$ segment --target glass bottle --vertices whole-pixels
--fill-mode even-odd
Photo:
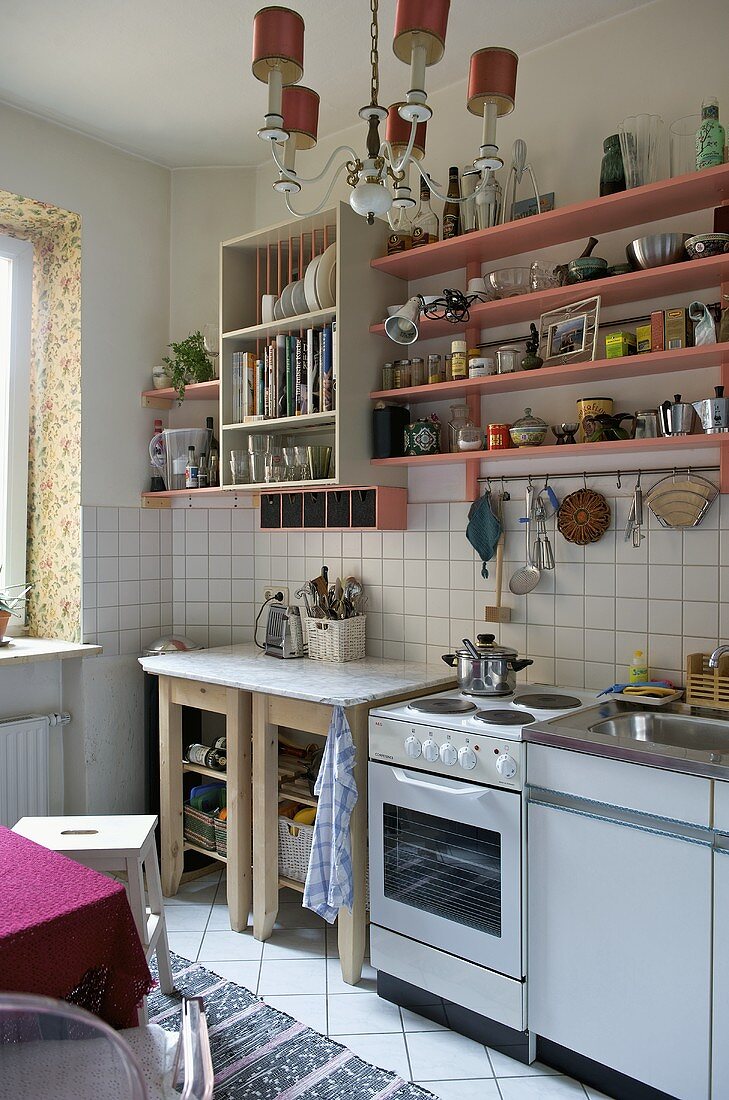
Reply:
[[[460,185],[462,197],[467,200],[460,206],[460,227],[462,235],[475,230],[477,226],[476,209],[477,198],[473,195],[481,181],[481,172],[472,166],[466,166],[462,172]]]
[[[725,130],[719,119],[719,113],[718,100],[714,97],[709,97],[702,103],[701,122],[696,137],[696,168],[699,170],[721,164],[724,158]]]
[[[420,209],[413,222],[412,231],[412,247],[414,248],[439,240],[439,218],[431,206],[431,194],[427,181],[421,176],[420,185]]]
[[[604,139],[603,146],[604,153],[601,164],[599,192],[600,196],[608,195],[626,190],[626,182],[619,135],[615,134]]]
[[[212,416],[208,416],[206,419],[206,427],[210,434],[210,449],[216,449],[219,453],[219,443],[214,434],[214,420]]]
[[[460,232],[460,203],[453,201],[446,201],[443,213],[443,240],[458,236]],[[451,166],[449,170],[449,182],[447,194],[447,200],[460,199],[459,170],[457,166]]]
[[[452,380],[459,380],[465,379],[468,375],[467,354],[467,342],[464,340],[453,340],[451,347],[451,360]]]
[[[195,446],[188,446],[188,459],[185,471],[185,489],[197,489],[199,486],[199,469],[195,455]]]
[[[451,419],[448,426],[448,448],[450,453],[457,453],[459,450],[459,439],[461,429],[475,427],[471,419],[470,420],[468,404],[455,404],[450,406],[451,414]]]
[[[412,247],[413,231],[413,221],[405,208],[399,207],[390,223],[391,231],[388,237],[387,250],[388,255],[402,252],[408,250]]]
[[[165,490],[165,482],[161,468],[156,463],[152,463],[151,468],[150,487],[149,492],[157,492]],[[155,419],[154,424],[153,439],[163,432],[163,425],[161,419]],[[164,465],[164,452],[161,444],[157,444],[155,449],[155,453],[160,456],[161,463]]]

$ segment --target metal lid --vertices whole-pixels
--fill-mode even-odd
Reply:
[[[169,635],[158,638],[143,651],[143,656],[152,656],[178,652],[183,652],[195,650],[199,650],[203,648],[199,643],[187,637],[179,635]]]
[[[505,646],[494,644],[493,639],[493,635],[479,635],[478,640],[474,643],[481,657],[486,658],[492,658],[510,659],[515,658],[519,655],[516,649]],[[456,650],[457,657],[464,657],[473,659],[469,653],[464,647]],[[491,641],[481,640],[491,637]]]

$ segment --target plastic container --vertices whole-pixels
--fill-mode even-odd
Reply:
[[[631,684],[645,682],[649,680],[648,663],[642,650],[636,650],[633,655],[629,668],[629,681]]]

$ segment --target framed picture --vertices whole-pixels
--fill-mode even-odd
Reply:
[[[600,296],[592,298],[541,314],[540,322],[540,354],[545,366],[595,360],[599,319]]]

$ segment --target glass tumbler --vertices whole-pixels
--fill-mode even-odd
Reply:
[[[659,115],[641,114],[625,118],[619,126],[620,143],[627,189],[655,182],[667,176],[667,145],[665,124]]]
[[[230,460],[230,465],[233,484],[240,485],[248,483],[249,479],[249,473],[248,452],[245,450],[238,449],[231,451]]]
[[[696,134],[701,124],[701,115],[695,114],[686,116],[672,122],[669,129],[670,145],[670,171],[671,177],[680,176],[696,170]]]

